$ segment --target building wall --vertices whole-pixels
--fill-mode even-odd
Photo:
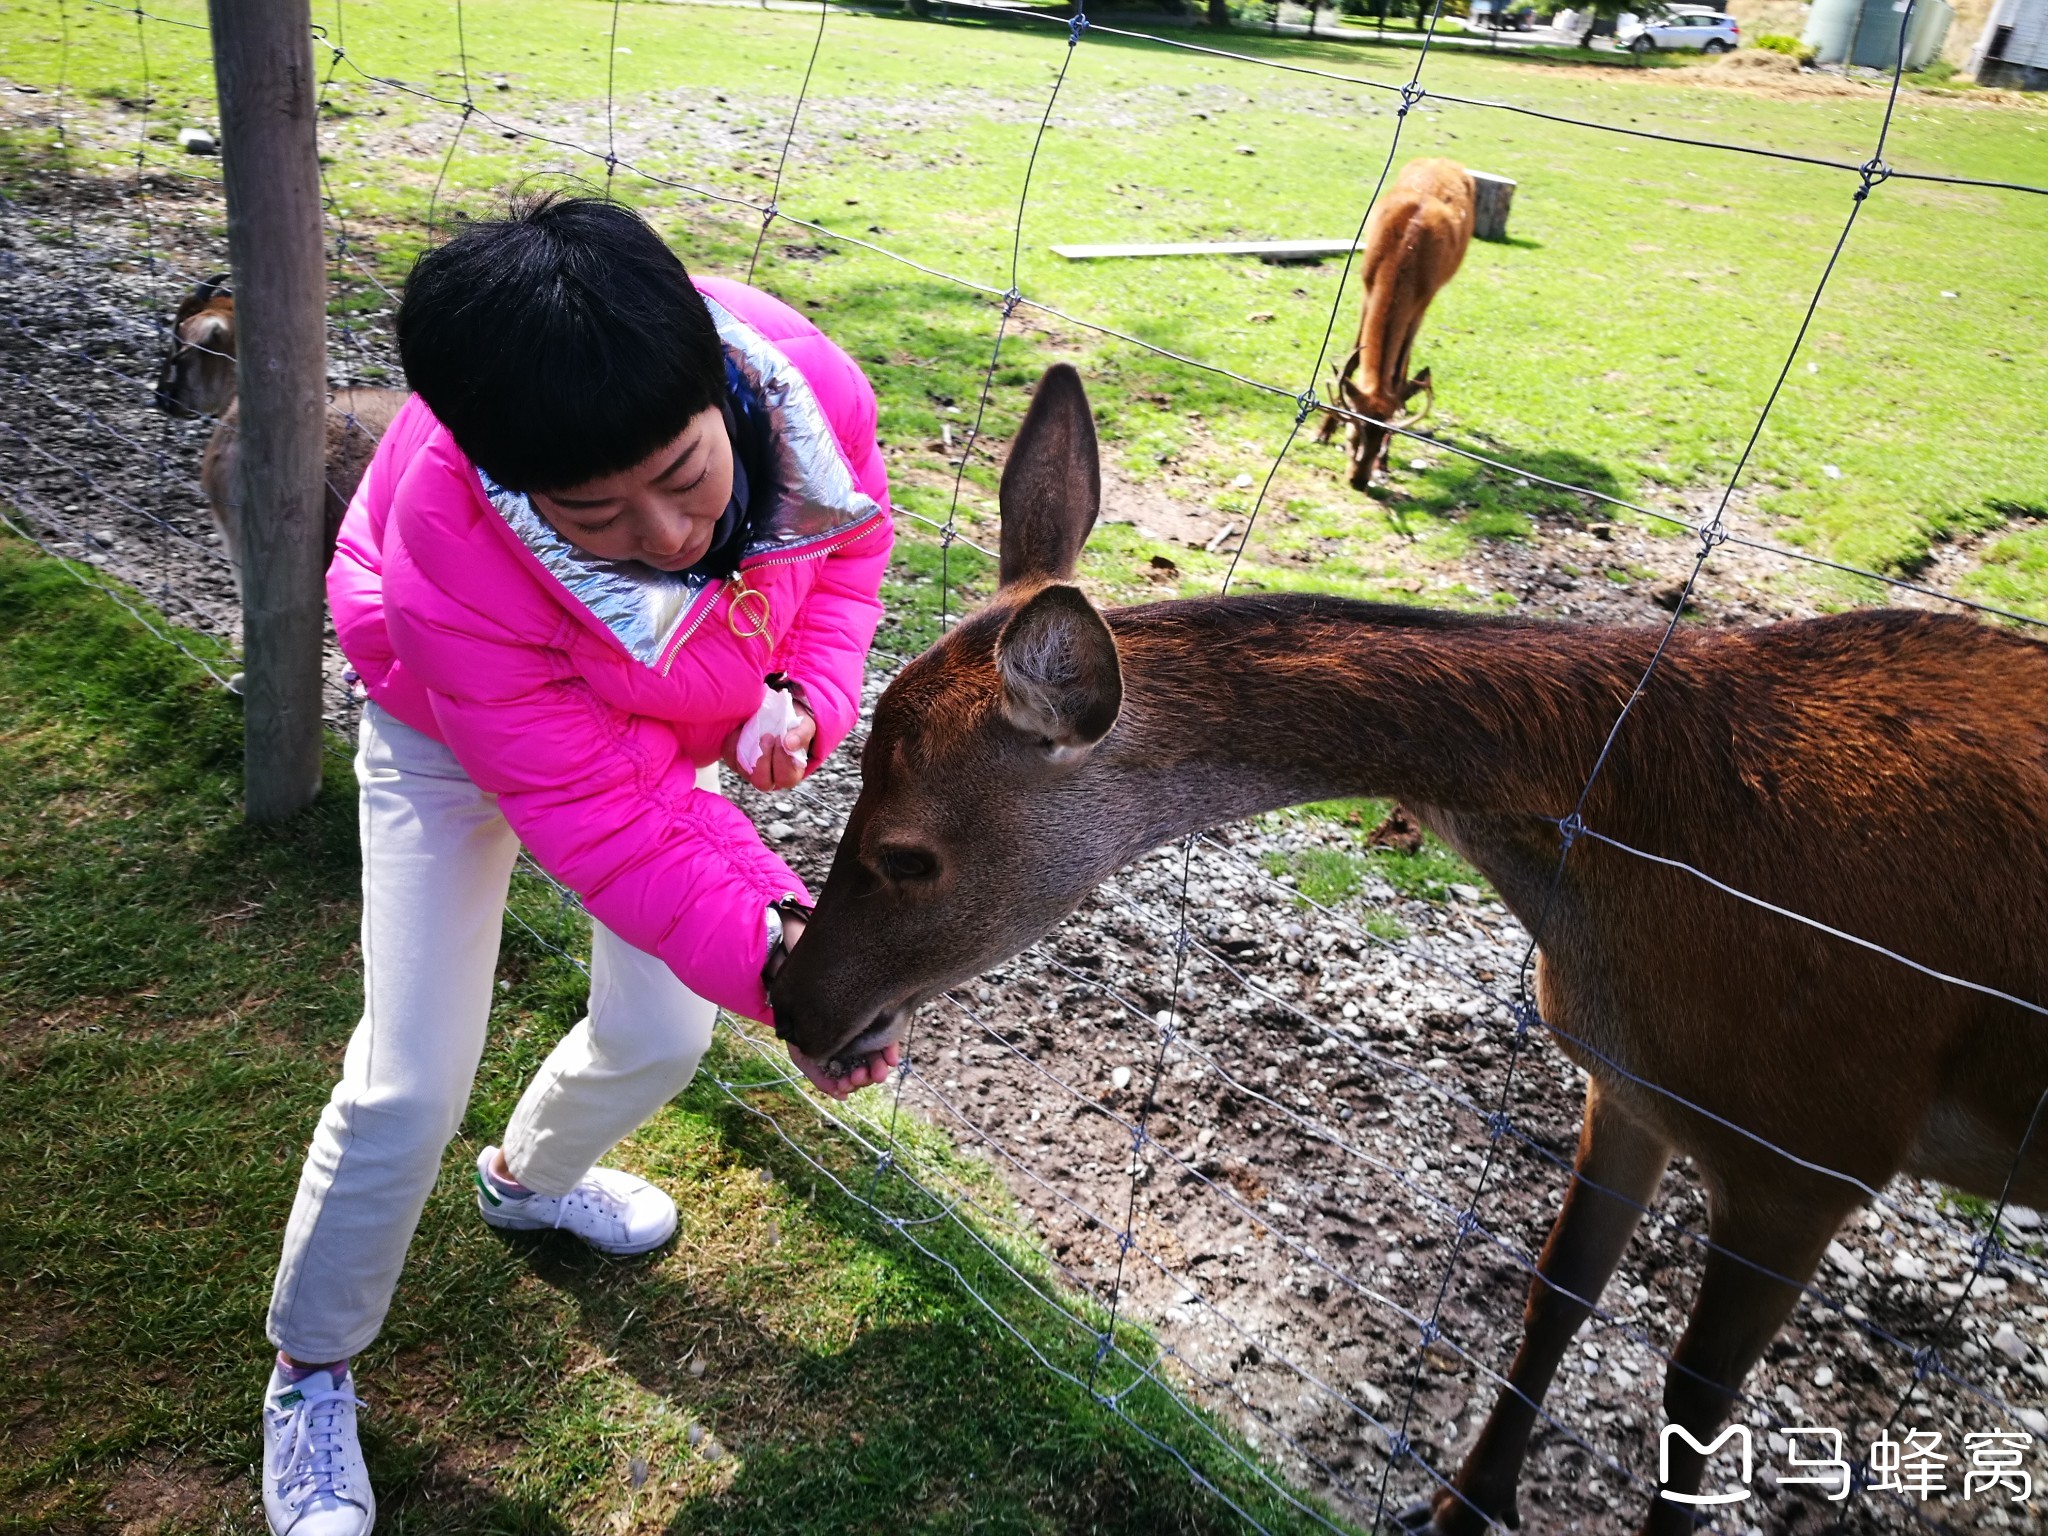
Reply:
[[[2048,89],[2048,0],[1997,0],[1969,63],[1981,84],[2031,90]],[[1999,57],[1996,61],[1986,56],[1993,43],[1999,44]],[[1999,33],[2010,26],[2010,34],[2000,42]]]
[[[1753,42],[1756,36],[1769,33],[1798,38],[1804,33],[1811,9],[1806,0],[1727,0],[1721,8],[1734,15],[1741,26],[1744,42]],[[1940,56],[1960,67],[1965,65],[1996,0],[1950,0],[1956,14]]]

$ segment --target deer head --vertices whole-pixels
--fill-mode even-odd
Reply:
[[[813,1059],[849,1061],[885,1046],[920,1003],[1030,945],[1076,907],[1094,884],[1156,838],[1140,806],[1118,807],[1133,796],[1102,750],[1123,709],[1123,673],[1110,627],[1071,580],[1100,502],[1096,437],[1079,375],[1058,364],[1042,377],[1001,478],[1000,588],[994,599],[905,669],[880,700],[863,756],[863,783],[811,924],[774,984],[772,999],[780,1033]]]
[[[1351,466],[1349,483],[1355,490],[1367,490],[1376,474],[1385,470],[1392,431],[1411,419],[1406,406],[1418,392],[1433,392],[1428,368],[1392,389],[1366,389],[1357,380],[1359,352],[1355,349],[1345,363],[1335,368],[1337,397],[1348,410],[1369,420],[1350,420],[1345,423]]]
[[[217,416],[224,413],[236,394],[236,352],[233,297],[226,287],[226,274],[218,274],[201,282],[181,303],[171,327],[170,339],[155,391],[157,407],[176,417]]]

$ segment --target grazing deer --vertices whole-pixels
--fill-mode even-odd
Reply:
[[[243,510],[239,474],[239,426],[233,298],[221,274],[199,283],[177,310],[155,394],[158,407],[179,418],[210,416],[218,420],[201,459],[200,481],[240,590]],[[330,559],[343,516],[379,440],[407,398],[403,391],[346,387],[331,393],[326,416],[324,549]]]
[[[1472,175],[1449,158],[1424,158],[1408,163],[1379,202],[1367,223],[1361,266],[1364,299],[1357,343],[1343,363],[1335,368],[1339,404],[1373,421],[1346,421],[1352,488],[1365,491],[1387,458],[1389,435],[1385,423],[1394,423],[1416,392],[1433,391],[1429,369],[1409,378],[1410,351],[1432,298],[1456,275],[1474,231],[1476,198]],[[1318,430],[1318,442],[1329,442],[1341,418],[1326,413]],[[1362,371],[1363,385],[1353,378]]]
[[[1862,1192],[1904,1172],[1997,1198],[2048,1076],[2045,1020],[1741,901],[1690,875],[1582,835],[1558,872],[1561,825],[1658,643],[1658,630],[1513,621],[1299,594],[1238,596],[1098,611],[1071,581],[1100,500],[1095,435],[1079,377],[1062,365],[1042,379],[1001,478],[1000,591],[899,675],[880,700],[863,756],[863,782],[814,917],[772,988],[778,1030],[811,1058],[847,1062],[885,1046],[920,1003],[1015,954],[1050,930],[1100,880],[1154,846],[1220,823],[1308,800],[1394,796],[1480,869],[1541,942],[1535,997],[1562,1048],[1589,1076],[1575,1175],[1541,1256],[1509,1382],[1455,1483],[1417,1522],[1444,1536],[1508,1520],[1538,1403],[1675,1155],[1691,1158],[1705,1187],[1713,1245],[1663,1395],[1668,1420],[1706,1444]],[[1862,611],[1745,630],[1679,628],[1585,802],[1585,826],[1943,971],[2031,1000],[2048,995],[2048,647],[1955,616]],[[2014,1201],[2048,1201],[2048,1147],[2032,1144],[2011,1185]],[[1675,1437],[1667,1493],[1696,1493],[1703,1461]],[[1689,1512],[1659,1494],[1644,1527],[1658,1536],[1693,1529]]]

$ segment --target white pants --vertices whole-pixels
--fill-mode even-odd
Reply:
[[[381,1329],[405,1254],[449,1140],[460,1125],[483,1048],[506,895],[519,844],[492,796],[478,789],[446,748],[370,703],[365,707],[355,768],[360,788],[365,1010],[309,1149],[285,1238],[269,1316],[268,1337],[293,1359],[311,1363],[343,1359],[366,1347]],[[561,1040],[524,1093],[503,1136],[504,1154],[514,1178],[545,1195],[567,1193],[608,1149],[650,1117],[689,1081],[710,1040],[716,1009],[684,988],[665,964],[594,923],[588,1015]],[[699,773],[699,788],[718,790],[716,765]]]

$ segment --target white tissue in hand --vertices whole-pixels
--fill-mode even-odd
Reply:
[[[766,736],[778,739],[804,718],[790,693],[783,689],[765,688],[763,700],[754,715],[743,728],[736,744],[736,757],[742,769],[749,774],[753,773],[762,758],[762,738]],[[800,768],[806,765],[806,754],[791,754]]]

